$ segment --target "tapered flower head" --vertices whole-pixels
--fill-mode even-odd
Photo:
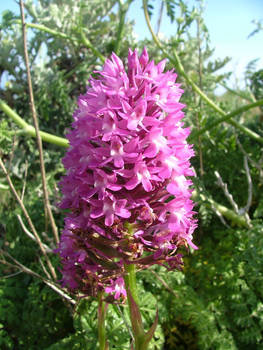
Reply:
[[[155,264],[164,265],[169,269],[180,268],[182,261],[181,255],[177,251],[180,246],[195,246],[192,242],[192,234],[197,224],[193,216],[193,204],[191,200],[191,181],[188,177],[194,175],[189,160],[194,154],[192,148],[186,141],[190,130],[184,127],[182,110],[184,106],[179,100],[183,92],[176,82],[176,75],[172,70],[164,73],[165,61],[156,64],[148,59],[148,51],[144,50],[139,58],[137,51],[129,51],[127,73],[120,58],[113,53],[100,72],[95,72],[97,78],[90,78],[86,94],[79,97],[78,108],[75,112],[71,132],[67,135],[71,145],[63,161],[67,172],[60,184],[63,196],[60,208],[69,209],[58,251],[61,257],[63,268],[63,284],[73,291],[77,290],[89,295],[96,295],[98,290],[104,290],[116,298],[125,296],[122,277],[125,264],[135,263],[140,269]]]

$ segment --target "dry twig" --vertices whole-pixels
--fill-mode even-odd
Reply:
[[[29,66],[29,62],[27,46],[26,27],[24,13],[24,5],[22,0],[19,0],[22,24],[23,41],[24,47],[24,55],[27,74],[28,86],[29,90],[30,104],[36,135],[39,153],[40,164],[42,181],[44,200],[45,209],[47,212],[52,229],[55,241],[57,244],[59,241],[58,232],[52,212],[50,204],[47,186],[45,169],[42,144],[42,140],[40,135],[37,115],[34,100],[32,85],[31,75]]]
[[[226,197],[229,201],[233,208],[236,214],[239,214],[239,209],[237,204],[234,200],[232,195],[230,193],[228,189],[228,188],[227,184],[223,182],[222,178],[218,172],[219,171],[215,171],[214,173],[218,181],[218,184],[222,189]]]
[[[70,297],[67,293],[53,282],[43,277],[37,273],[25,266],[19,262],[7,252],[0,249],[0,253],[10,259],[15,264],[12,264],[5,260],[1,259],[0,258],[0,263],[4,264],[11,267],[18,269],[23,272],[33,276],[41,280],[57,293],[72,304],[75,305],[76,301]]]
[[[248,159],[245,155],[244,157],[244,166],[246,174],[248,185],[248,196],[247,203],[245,207],[240,209],[240,213],[243,214],[248,214],[248,212],[251,206],[252,202],[252,194],[253,186],[250,172],[248,164]]]
[[[160,277],[154,270],[151,270],[151,273],[153,273],[157,279],[161,282],[166,289],[177,298],[178,298],[178,296],[176,292]]]
[[[36,242],[37,242],[35,237],[26,227],[20,215],[18,214],[16,215],[21,226],[25,234],[31,239]],[[43,247],[44,247],[47,253],[53,253],[53,250],[44,243],[43,242]]]
[[[25,169],[24,178],[22,191],[21,198],[22,203],[24,199],[25,190],[26,186],[27,175],[28,169],[28,162],[26,161],[25,165]]]
[[[55,270],[49,258],[41,240],[30,217],[27,210],[24,205],[18,194],[6,169],[4,163],[3,164],[1,157],[0,160],[0,167],[2,168],[3,172],[6,177],[7,181],[12,192],[23,212],[25,216],[29,226],[40,248],[40,249],[44,256],[46,260],[48,266],[53,278],[55,279],[57,278]]]

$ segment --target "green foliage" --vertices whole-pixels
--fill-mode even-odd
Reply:
[[[69,349],[69,346],[74,344],[73,349],[81,349],[92,350],[98,346],[97,339],[97,302],[83,299],[79,301],[79,302],[74,315],[74,326],[76,330],[76,334],[61,340],[45,350]],[[127,306],[110,304],[107,308],[106,329],[110,349],[130,349],[131,336],[130,335],[131,325],[129,319],[128,308]],[[150,292],[146,292],[142,290],[143,294],[140,300],[140,308],[142,313],[144,325],[146,329],[150,328],[155,316],[156,308],[156,300]],[[164,341],[163,331],[159,325],[149,346],[149,350],[160,350]]]
[[[263,274],[263,247],[262,146],[225,122],[196,137],[191,138],[196,154],[193,164],[198,176],[194,185],[203,197],[197,194],[199,227],[195,234],[198,252],[184,252],[185,267],[183,271],[167,272],[162,266],[138,272],[140,304],[145,330],[149,329],[153,323],[158,304],[159,324],[149,348],[153,350],[225,350],[262,349],[263,339]],[[141,49],[146,46],[151,57],[157,61],[165,58],[165,53],[151,40],[134,40],[133,23],[124,18],[123,26],[119,16],[125,16],[131,1],[103,0],[65,0],[62,7],[62,0],[26,0],[26,22],[39,27],[28,27],[28,47],[36,106],[41,130],[63,137],[70,125],[78,96],[85,91],[90,73],[101,68],[102,58],[93,52],[97,52],[107,58],[116,47],[120,57],[125,59],[129,47]],[[79,298],[75,310],[56,293],[41,281],[17,270],[1,252],[0,307],[0,348],[4,350],[13,349],[33,349],[60,350],[96,349],[97,345],[97,301]],[[256,60],[251,61],[246,68],[246,89],[231,89],[226,86],[231,72],[222,74],[220,70],[231,58],[212,59],[213,50],[203,16],[203,3],[198,0],[192,8],[184,1],[165,0],[166,13],[175,26],[174,34],[162,41],[163,48],[171,55],[176,50],[187,74],[201,90],[227,113],[254,100],[260,100],[263,96],[262,70],[256,70]],[[0,124],[0,154],[21,197],[24,192],[23,201],[41,238],[51,249],[55,248],[50,228],[45,217],[38,155],[35,140],[28,138],[3,114]],[[32,125],[23,55],[20,17],[9,11],[4,11],[0,25],[0,76],[6,79],[0,87],[0,97],[26,121]],[[17,215],[27,224],[22,212],[12,196],[5,177],[0,172],[0,248],[37,273],[44,276],[39,260],[40,253],[37,244],[27,237],[18,222]],[[248,201],[248,175],[244,165],[244,156],[248,159],[249,173],[253,186],[252,201],[247,213],[252,220],[249,229],[235,228],[235,221],[227,221],[228,227],[224,227],[208,197],[232,210],[231,205],[216,180],[215,171],[219,173],[238,206],[240,216]],[[206,104],[194,90],[179,77],[185,91],[181,101],[187,105],[185,121],[194,131],[211,126],[220,116],[211,105]],[[108,305],[106,326],[110,349],[130,349],[130,324],[127,305]],[[51,205],[59,228],[63,227],[63,216],[55,206],[59,199],[57,183],[64,171],[61,162],[64,150],[44,143],[44,155]],[[263,136],[262,111],[257,108],[236,116],[235,121]],[[217,96],[214,91],[221,84],[228,89],[222,96]],[[147,1],[149,13],[154,14],[156,2]],[[58,271],[59,265],[57,257],[50,253],[50,259]],[[178,69],[168,60],[167,69]],[[82,33],[89,44],[83,40]]]
[[[263,97],[263,71],[262,69],[253,73],[250,78],[252,92],[257,100],[262,99]]]
[[[10,129],[6,120],[2,120],[1,122],[0,120],[0,145],[1,153],[0,151],[1,156],[5,154],[7,154],[6,155],[10,153],[12,149],[13,140],[12,139],[13,134],[10,130]]]

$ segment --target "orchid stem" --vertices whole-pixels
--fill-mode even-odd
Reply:
[[[106,306],[104,301],[103,300],[103,292],[99,292],[98,299],[98,334],[99,346],[99,350],[105,350],[107,349],[106,334],[105,322],[106,314]]]
[[[124,278],[125,282],[125,286],[126,288],[128,287],[135,302],[138,304],[138,298],[136,280],[136,273],[135,266],[134,264],[125,265],[126,276],[125,274]],[[129,297],[128,300],[129,302]]]
[[[134,264],[125,265],[125,277],[124,275],[125,286],[127,293],[127,299],[128,301],[130,318],[132,326],[132,330],[134,338],[135,346],[134,350],[145,350],[148,348],[148,344],[144,340],[145,336],[143,328],[142,320],[139,308],[137,289],[136,280],[136,272]]]

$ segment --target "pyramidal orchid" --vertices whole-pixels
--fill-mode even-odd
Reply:
[[[139,57],[136,51],[129,51],[127,72],[119,57],[114,54],[106,61],[102,70],[94,72],[94,77],[90,78],[86,93],[78,98],[78,107],[73,116],[72,128],[68,135],[70,146],[63,160],[64,165],[67,171],[60,184],[63,195],[60,207],[68,210],[64,229],[58,249],[62,264],[62,284],[70,290],[93,296],[104,290],[112,301],[125,299],[127,295],[124,282],[125,266],[134,265],[138,270],[157,264],[164,266],[171,270],[182,266],[182,257],[177,250],[182,246],[190,246],[196,248],[192,241],[192,236],[197,224],[194,218],[193,205],[191,198],[191,178],[194,174],[189,161],[194,153],[191,146],[186,141],[190,131],[183,126],[184,106],[179,100],[183,92],[176,80],[176,75],[172,70],[164,73],[165,59],[157,64],[149,60],[146,48]]]

